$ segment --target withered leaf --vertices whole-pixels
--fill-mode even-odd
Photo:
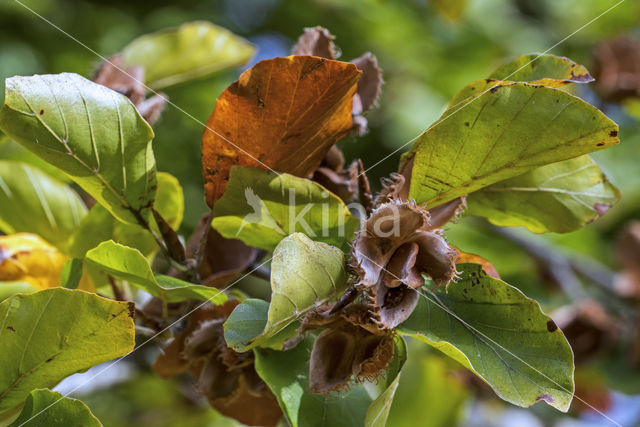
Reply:
[[[211,206],[224,192],[232,165],[260,167],[307,178],[320,164],[325,155],[333,144],[348,133],[352,126],[352,100],[357,88],[357,82],[361,73],[355,65],[311,56],[290,56],[262,61],[243,73],[238,80],[226,89],[218,99],[213,113],[209,119],[202,140],[203,165],[207,203]]]

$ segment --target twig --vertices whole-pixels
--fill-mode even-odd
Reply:
[[[114,294],[114,298],[118,301],[127,301],[122,291],[118,286],[114,278],[110,275],[108,275],[108,279],[110,283],[111,287],[112,290]]]
[[[544,264],[554,279],[568,296],[580,299],[587,296],[576,273],[596,284],[608,292],[612,291],[615,274],[605,266],[590,257],[573,255],[569,257],[551,245],[525,238],[515,233],[511,230],[490,225],[488,226],[492,231],[520,246],[530,255]]]

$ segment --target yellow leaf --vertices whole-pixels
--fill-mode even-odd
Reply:
[[[6,236],[0,236],[0,282],[19,281],[27,282],[40,290],[60,286],[60,273],[68,257],[36,235],[27,233],[18,233]],[[79,285],[80,289],[94,291],[93,284],[87,276],[83,275]]]

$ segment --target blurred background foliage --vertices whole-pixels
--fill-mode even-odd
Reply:
[[[380,188],[379,180],[396,169],[400,153],[411,147],[408,143],[439,117],[451,96],[468,82],[486,77],[502,62],[524,53],[543,52],[560,42],[550,53],[566,56],[590,68],[596,45],[621,35],[640,35],[640,1],[630,0],[621,3],[611,0],[302,0],[203,0],[139,2],[123,1],[21,0],[32,12],[15,0],[1,0],[0,5],[0,81],[17,74],[74,72],[90,77],[100,60],[62,30],[105,57],[115,53],[136,36],[201,18],[216,23],[250,40],[259,50],[247,67],[261,59],[286,55],[304,27],[322,25],[334,33],[344,61],[371,50],[378,58],[386,80],[379,107],[368,114],[370,133],[362,138],[348,137],[340,143],[348,160],[361,156],[374,188]],[[421,345],[412,347],[409,362],[403,374],[389,423],[393,426],[496,425],[574,425],[575,420],[537,404],[531,412],[509,407],[433,351]],[[537,236],[514,229],[514,235],[586,265],[611,273],[619,269],[613,250],[617,236],[630,220],[640,218],[640,120],[623,107],[602,102],[591,87],[580,87],[577,94],[607,112],[620,126],[621,145],[592,155],[610,179],[623,193],[622,201],[602,218],[575,233]],[[200,139],[204,124],[213,109],[217,95],[238,76],[239,70],[171,88],[166,91],[172,101],[195,117],[198,121],[169,106],[155,129],[154,149],[159,169],[178,176],[185,190],[186,209],[182,232],[188,236],[204,210],[200,156]],[[193,397],[183,394],[185,388],[150,375],[141,361],[133,374],[107,389],[97,387],[81,396],[106,425],[232,425]],[[484,256],[495,265],[504,279],[540,301],[547,313],[572,301],[536,260],[528,256],[524,246],[494,232],[485,221],[467,218],[448,228],[447,237],[459,248]],[[622,375],[606,372],[620,364],[613,349],[579,375],[590,378],[585,384],[596,384],[581,397],[600,401],[606,387],[617,389],[600,408],[626,426],[640,421],[640,373],[621,367]],[[576,403],[569,416],[581,416],[580,425],[602,425],[604,418]],[[42,15],[59,29],[35,15]],[[607,298],[605,290],[595,294]]]

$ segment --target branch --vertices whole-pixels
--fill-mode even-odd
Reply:
[[[612,292],[615,273],[599,262],[587,256],[574,254],[569,256],[563,253],[552,245],[547,243],[537,242],[532,239],[521,236],[508,229],[489,225],[489,229],[523,248],[524,251],[545,265],[550,273],[568,296],[581,299],[587,296],[576,274],[584,277],[608,292]]]

